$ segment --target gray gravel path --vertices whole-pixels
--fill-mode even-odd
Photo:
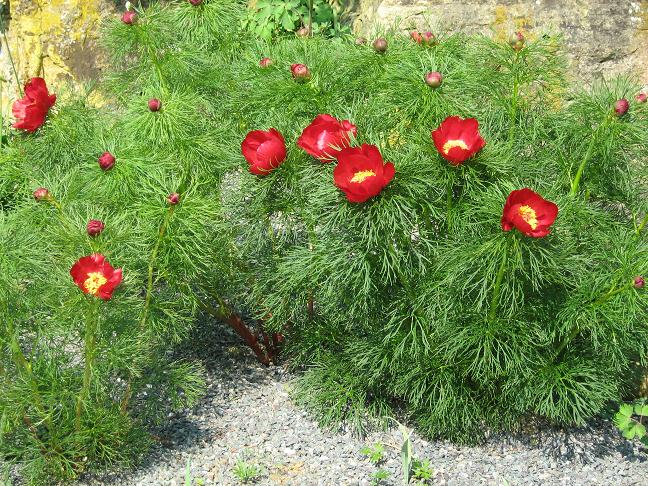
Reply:
[[[172,418],[161,435],[165,440],[154,449],[141,467],[134,471],[87,478],[80,484],[90,486],[110,485],[115,486],[184,485],[185,466],[189,460],[193,477],[201,479],[205,485],[241,485],[232,472],[238,458],[263,469],[257,485],[312,486],[370,485],[373,474],[380,469],[388,471],[391,478],[378,484],[387,486],[401,484],[399,448],[402,439],[398,430],[374,433],[364,439],[357,439],[348,434],[323,431],[305,412],[295,407],[289,399],[290,376],[280,367],[264,368],[256,364],[253,358],[225,328],[209,325],[198,338],[204,351],[211,341],[214,352],[205,363],[209,371],[209,391],[198,407]],[[599,420],[582,429],[567,431],[553,429],[533,430],[521,437],[506,436],[496,437],[480,447],[459,447],[446,442],[429,442],[417,435],[413,435],[414,452],[417,457],[430,459],[436,475],[429,484],[452,485],[524,485],[615,486],[648,485],[648,455],[634,444],[625,441],[609,422]],[[385,461],[378,466],[372,464],[359,452],[363,446],[381,443],[385,445]]]

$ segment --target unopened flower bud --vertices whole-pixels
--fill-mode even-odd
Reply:
[[[129,1],[128,0],[125,4],[125,10],[128,11],[132,10],[132,3]]]
[[[264,58],[260,60],[259,65],[262,68],[266,68],[272,65],[273,64],[273,60],[268,57],[264,57]]]
[[[197,6],[202,4],[203,0],[188,0],[193,6]]]
[[[634,288],[639,289],[643,288],[645,284],[645,281],[643,277],[641,276],[635,276],[633,280],[633,284]]]
[[[433,88],[438,88],[441,86],[443,79],[441,73],[434,71],[436,72],[428,72],[425,77],[425,81],[427,85]]]
[[[114,156],[109,152],[105,152],[99,157],[98,162],[100,167],[105,171],[111,169],[114,165],[116,160]]]
[[[365,45],[367,41],[368,40],[364,37],[358,37],[357,39],[356,37],[355,44],[358,45]]]
[[[302,27],[296,31],[296,35],[303,38],[311,36],[310,35],[310,29],[307,27]]]
[[[151,112],[158,112],[161,108],[162,104],[160,100],[155,98],[148,100],[148,106]]]
[[[167,198],[167,202],[171,205],[177,205],[180,197],[178,193],[171,193]]]
[[[415,41],[416,43],[421,44],[422,42],[422,38],[421,34],[417,31],[411,31],[410,34],[411,39]]]
[[[525,38],[522,32],[517,32],[513,34],[512,34],[510,38],[509,39],[509,44],[514,50],[519,51],[524,47],[525,42]]]
[[[422,34],[422,43],[429,46],[429,45],[433,45],[435,41],[435,37],[433,33],[429,31],[428,31]]]
[[[637,102],[642,103],[646,103],[648,99],[648,95],[646,93],[640,92],[642,93],[637,94],[635,98]]]
[[[48,189],[44,188],[45,187],[41,187],[36,189],[33,193],[33,197],[38,201],[43,200],[49,198],[50,195]]]
[[[618,116],[622,116],[626,114],[629,108],[629,102],[624,98],[617,100],[614,106],[614,110],[615,112]]]
[[[87,234],[92,237],[99,235],[100,233],[104,230],[105,226],[103,222],[99,220],[90,220],[87,225]]]
[[[383,38],[377,38],[373,43],[374,50],[379,53],[384,53],[387,51],[388,45],[387,40]]]
[[[134,11],[128,10],[123,13],[123,14],[121,18],[122,22],[128,25],[131,25],[135,23],[137,19],[137,13]]]
[[[292,76],[297,80],[307,80],[311,78],[311,74],[307,66],[303,64],[291,64],[291,70]]]

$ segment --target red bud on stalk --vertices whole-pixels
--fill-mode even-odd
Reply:
[[[99,157],[98,162],[101,169],[105,171],[111,169],[114,165],[116,160],[114,156],[109,152],[105,152]]]
[[[124,24],[131,25],[135,23],[137,19],[137,13],[133,11],[128,10],[123,13],[121,19]]]
[[[624,98],[617,100],[614,106],[614,110],[618,117],[625,115],[629,109],[629,102]]]
[[[90,220],[87,225],[87,234],[92,237],[99,235],[100,233],[104,230],[105,226],[103,222],[99,220]]]
[[[425,77],[425,81],[427,85],[435,89],[440,87],[442,83],[443,79],[441,73],[434,71],[436,72],[428,72]]]
[[[158,112],[161,108],[162,104],[160,100],[155,98],[148,100],[148,106],[151,112]]]
[[[377,38],[373,43],[374,50],[379,53],[384,53],[387,51],[388,45],[387,40],[383,38]]]
[[[178,193],[172,193],[167,197],[167,201],[171,206],[178,204],[179,200],[180,197]]]
[[[643,288],[645,284],[645,281],[643,277],[641,276],[635,276],[633,280],[633,284],[634,288],[639,289]]]
[[[45,187],[41,187],[36,189],[33,193],[33,197],[38,201],[45,200],[43,199],[48,199],[50,196],[48,189],[44,188]]]

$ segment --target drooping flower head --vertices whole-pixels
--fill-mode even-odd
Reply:
[[[258,175],[267,175],[279,166],[286,159],[286,148],[284,139],[280,132],[271,127],[268,131],[258,130],[249,132],[241,144],[242,153],[250,166],[249,169],[251,173]]]
[[[360,147],[346,148],[339,151],[336,156],[338,163],[334,170],[334,184],[343,191],[350,202],[361,203],[379,194],[393,179],[395,172],[394,165],[390,162],[384,163],[383,158],[377,147],[373,145],[364,144]]]
[[[350,140],[350,134],[356,135],[357,127],[347,120],[339,120],[327,114],[319,114],[309,126],[305,128],[298,140],[297,145],[314,157],[323,162],[329,162],[336,157],[336,152],[341,149],[349,146]]]
[[[45,79],[38,77],[31,79],[24,87],[24,97],[15,101],[12,107],[12,112],[16,120],[12,127],[30,132],[34,132],[45,123],[46,117],[49,111],[56,101],[56,94],[49,94]]]
[[[529,188],[526,188],[518,190],[512,191],[508,197],[504,206],[501,222],[502,230],[509,231],[515,227],[519,231],[524,234],[531,237],[538,238],[546,236],[550,233],[550,227],[554,222],[558,214],[558,206],[552,202],[546,200]]]
[[[450,116],[444,120],[438,128],[432,132],[432,137],[435,145],[441,156],[447,160],[453,165],[458,166],[480,151],[487,144],[481,136],[478,129],[478,121],[473,118],[463,119],[457,116]]]
[[[105,300],[109,300],[112,296],[114,290],[122,281],[122,269],[115,269],[105,260],[105,256],[101,254],[93,254],[81,258],[74,264],[70,270],[70,274],[77,286],[85,293],[99,298]]]

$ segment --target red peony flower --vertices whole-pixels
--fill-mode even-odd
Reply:
[[[100,220],[93,220],[95,219],[91,220],[87,223],[87,233],[88,235],[93,237],[99,235],[105,228],[105,227],[104,223]]]
[[[454,167],[460,165],[481,150],[487,144],[478,132],[478,121],[473,118],[463,119],[457,116],[452,116],[445,119],[437,129],[432,132],[432,137],[435,145],[441,156],[450,162]]]
[[[390,162],[384,163],[383,158],[377,147],[373,145],[364,144],[360,147],[344,148],[337,153],[338,164],[333,171],[335,185],[343,191],[350,202],[361,203],[379,194],[393,179],[395,172],[394,165]]]
[[[109,300],[112,296],[113,291],[122,281],[122,269],[115,269],[105,260],[105,256],[100,254],[93,254],[81,258],[74,264],[70,270],[70,274],[76,284],[83,292],[100,298],[104,300]]]
[[[56,102],[56,94],[49,94],[47,86],[43,78],[37,77],[32,79],[24,86],[24,97],[15,101],[12,107],[12,112],[16,120],[12,127],[24,130],[28,132],[33,132],[43,125],[50,109]]]
[[[550,227],[554,222],[558,214],[558,206],[552,202],[545,200],[538,194],[528,188],[512,191],[508,197],[505,204],[501,221],[503,231],[509,231],[514,227],[525,235],[537,238],[547,236],[550,232]]]
[[[314,157],[323,162],[329,162],[336,157],[336,151],[349,146],[351,133],[355,136],[357,132],[356,126],[347,120],[339,120],[327,114],[319,114],[309,126],[305,128],[298,140],[297,145]]]
[[[250,165],[249,169],[251,173],[258,175],[264,175],[268,174],[278,167],[286,159],[286,148],[284,139],[280,132],[273,128],[271,128],[267,131],[258,130],[249,132],[241,145],[243,155]]]

